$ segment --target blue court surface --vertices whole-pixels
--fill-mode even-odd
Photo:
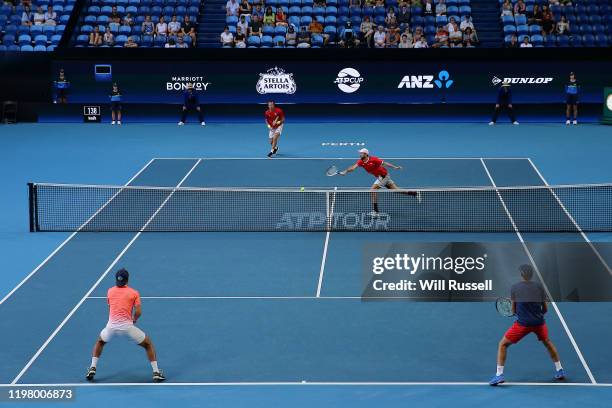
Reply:
[[[27,233],[27,181],[177,187],[214,187],[367,188],[373,180],[361,170],[347,177],[325,177],[324,171],[331,163],[341,168],[355,162],[360,146],[404,168],[391,174],[401,187],[543,186],[549,184],[610,182],[611,129],[596,125],[570,127],[555,125],[488,126],[473,124],[288,124],[276,159],[266,159],[266,139],[261,124],[213,125],[209,126],[129,125],[114,129],[107,125],[21,125],[0,127],[0,163],[8,193],[2,203],[0,310],[0,390],[21,386],[69,386],[75,389],[77,401],[90,406],[128,405],[139,406],[417,406],[608,406],[612,396],[612,306],[607,303],[558,303],[551,306],[547,322],[569,378],[564,382],[554,382],[552,362],[533,335],[509,350],[505,385],[493,389],[486,384],[495,371],[496,345],[510,321],[499,316],[491,302],[446,303],[390,301],[362,302],[361,254],[364,244],[375,242],[497,241],[504,242],[560,241],[611,242],[612,234],[430,233],[306,232],[63,233]],[[84,378],[94,340],[107,321],[106,289],[114,285],[114,271],[126,267],[132,275],[130,283],[143,297],[143,316],[139,323],[156,345],[160,365],[168,379],[163,385],[150,383],[150,368],[143,351],[126,341],[109,342],[101,358],[95,383],[87,383]],[[601,261],[612,265],[612,257],[604,253]]]

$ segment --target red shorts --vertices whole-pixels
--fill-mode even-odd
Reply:
[[[513,343],[517,343],[524,337],[530,333],[534,332],[537,336],[539,341],[544,341],[548,339],[548,329],[545,323],[541,325],[537,326],[523,326],[516,321],[507,331],[504,335],[507,339]]]

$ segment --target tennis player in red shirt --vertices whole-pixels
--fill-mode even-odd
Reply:
[[[363,148],[359,150],[360,157],[355,164],[349,167],[345,170],[338,173],[340,175],[345,175],[360,167],[364,168],[364,170],[376,178],[371,190],[376,190],[384,187],[393,190],[400,190],[396,183],[390,178],[388,170],[385,168],[388,167],[397,170],[401,170],[402,166],[398,166],[374,156],[370,156],[368,149]],[[373,212],[372,215],[378,215],[379,211],[376,192],[372,191]],[[421,196],[419,192],[401,190],[400,193],[416,197],[419,203],[421,203]]]
[[[93,381],[96,371],[97,362],[101,354],[106,343],[116,336],[128,337],[137,344],[145,349],[153,370],[153,382],[160,382],[165,380],[163,373],[158,367],[155,349],[151,340],[142,330],[135,325],[142,312],[139,292],[127,286],[129,275],[128,271],[122,268],[116,274],[116,285],[108,290],[107,295],[107,300],[109,307],[109,319],[107,325],[100,333],[99,337],[94,346],[91,365],[87,372],[86,377],[87,381]]]
[[[267,156],[271,158],[275,154],[278,152],[278,140],[280,137],[283,129],[283,125],[285,120],[285,115],[282,109],[277,108],[274,101],[268,101],[268,108],[264,114],[266,123],[269,130],[269,141],[271,146],[271,150]]]

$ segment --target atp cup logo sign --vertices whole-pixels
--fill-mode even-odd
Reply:
[[[279,93],[282,94],[295,94],[297,87],[292,73],[287,73],[281,68],[275,67],[270,69],[269,69],[264,73],[260,73],[260,77],[256,85],[256,89],[259,94]]]
[[[362,82],[364,82],[364,79],[356,69],[352,68],[344,68],[338,73],[337,77],[334,82],[342,92],[347,93],[353,93],[357,91],[360,87]]]

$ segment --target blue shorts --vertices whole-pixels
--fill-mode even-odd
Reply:
[[[122,109],[121,103],[117,101],[113,101],[112,103],[111,101],[111,111],[121,111]]]
[[[578,95],[576,94],[567,94],[566,97],[566,104],[571,105],[577,105],[578,103]]]

